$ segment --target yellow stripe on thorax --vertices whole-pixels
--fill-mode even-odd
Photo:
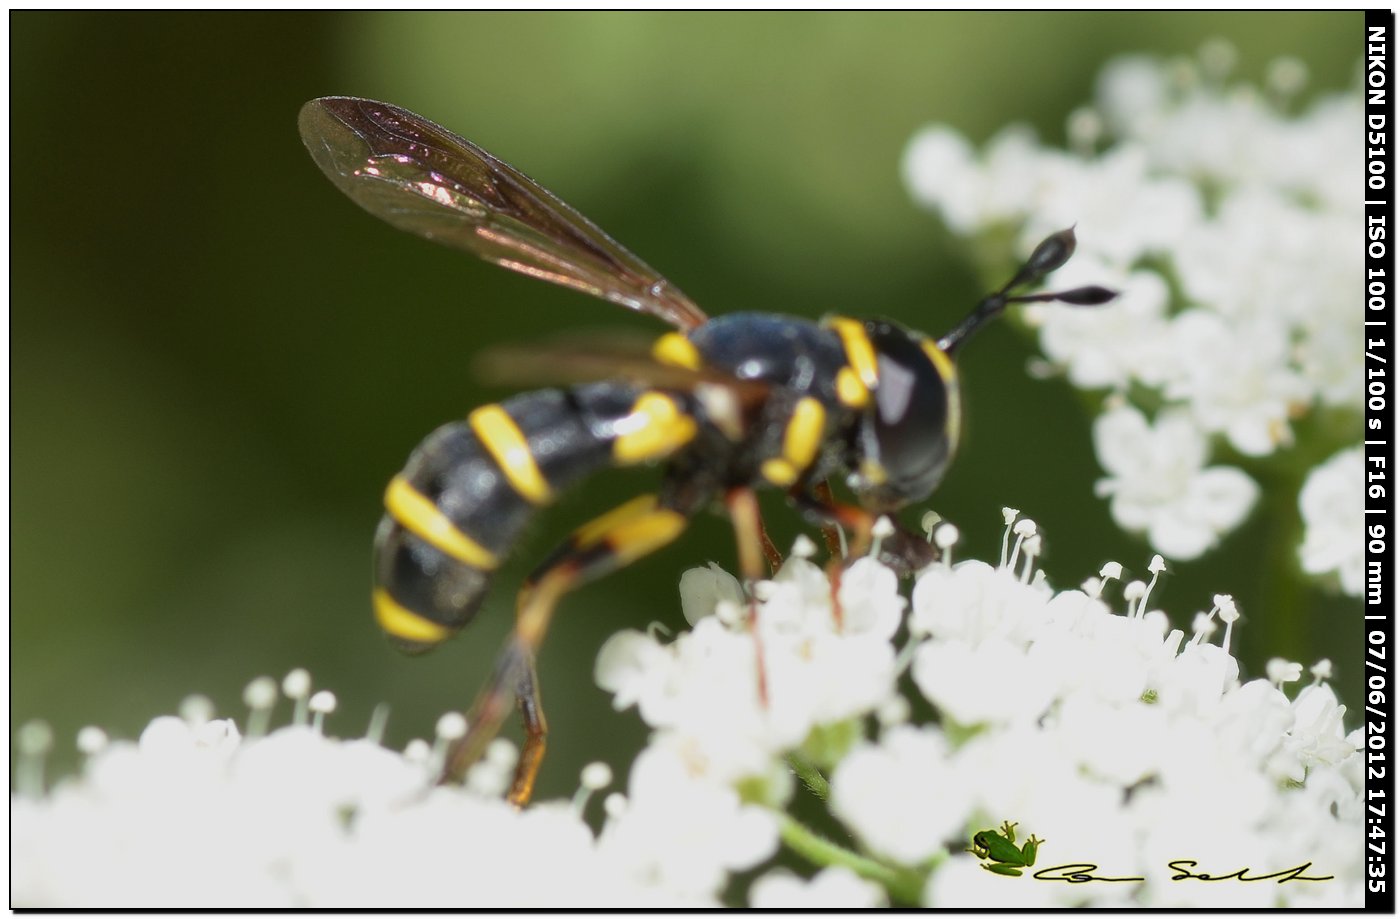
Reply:
[[[469,424],[486,449],[492,456],[516,492],[537,506],[547,503],[553,496],[529,449],[525,436],[516,423],[500,405],[492,404],[477,409],[468,416]]]
[[[822,403],[809,395],[798,401],[784,431],[782,457],[766,460],[759,468],[764,477],[775,484],[782,486],[793,484],[799,475],[809,467],[817,457],[825,432],[826,413]]]
[[[613,443],[613,456],[616,463],[623,466],[666,457],[693,439],[698,431],[695,419],[684,413],[673,397],[660,392],[648,391],[638,397],[627,417],[617,423],[624,430]]]
[[[413,642],[428,644],[441,642],[453,634],[452,630],[409,610],[398,603],[382,588],[375,588],[372,596],[375,618],[382,629],[394,637]]]
[[[491,570],[500,565],[497,556],[462,532],[437,506],[400,475],[391,481],[385,493],[384,502],[389,515],[408,531],[446,555],[476,568]]]
[[[842,342],[848,362],[867,390],[876,388],[878,380],[876,353],[867,333],[864,324],[856,320],[844,317],[829,317],[824,323],[837,332]]]
[[[657,339],[652,348],[652,354],[660,363],[697,371],[702,365],[702,358],[698,350],[690,340],[679,332],[669,332]]]
[[[807,396],[798,401],[784,433],[784,456],[800,469],[807,468],[816,457],[824,434],[826,413],[821,403],[815,397]]]
[[[862,408],[868,403],[870,393],[857,372],[851,366],[843,366],[837,372],[835,382],[838,397],[843,404],[851,408]]]

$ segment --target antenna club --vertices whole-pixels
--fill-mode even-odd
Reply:
[[[1098,306],[1109,302],[1117,296],[1116,292],[1100,286],[1087,286],[1061,292],[1014,296],[1009,295],[1012,290],[1040,282],[1046,275],[1063,266],[1075,252],[1077,242],[1073,226],[1049,235],[1038,244],[1027,259],[1008,282],[998,291],[984,298],[970,314],[952,330],[937,341],[940,350],[952,355],[972,333],[1005,310],[1006,306],[1013,303],[1058,302],[1073,306]]]

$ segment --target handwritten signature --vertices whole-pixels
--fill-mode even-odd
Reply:
[[[1299,865],[1265,874],[1251,874],[1251,867],[1244,867],[1230,873],[1217,875],[1194,870],[1200,863],[1191,859],[1170,860],[1167,865],[1174,873],[1169,880],[1227,881],[1232,880],[1247,882],[1274,880],[1280,884],[1290,881],[1323,881],[1333,879],[1331,875],[1318,877],[1308,876],[1303,873],[1313,865],[1310,861]],[[1115,877],[1093,874],[1100,868],[1096,863],[1066,863],[1065,864],[1038,870],[1032,876],[1038,880],[1057,881],[1073,884],[1093,882],[1142,882],[1146,878],[1138,876]]]

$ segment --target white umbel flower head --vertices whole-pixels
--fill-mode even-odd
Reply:
[[[798,746],[815,730],[875,711],[892,694],[896,675],[895,656],[890,640],[899,626],[904,605],[895,575],[872,559],[857,559],[843,572],[838,597],[840,612],[832,606],[832,585],[824,569],[794,555],[773,580],[755,584],[757,638],[747,617],[703,616],[691,631],[669,643],[630,629],[612,637],[601,650],[595,672],[599,684],[613,693],[616,708],[636,704],[644,720],[655,728],[670,730],[705,752],[706,770],[727,780],[766,776],[774,754]],[[683,589],[693,598],[715,596],[710,585],[727,583],[704,569],[682,576]],[[758,650],[761,646],[764,688],[760,690]]]
[[[1231,83],[1235,52],[1225,41],[1206,42],[1196,59],[1118,58],[1101,71],[1094,106],[1077,108],[1069,117],[1070,152],[1043,145],[1026,128],[1005,129],[979,150],[948,126],[929,126],[912,138],[904,162],[905,182],[915,200],[939,212],[954,233],[1005,241],[1009,229],[1023,252],[1049,232],[1074,224],[1079,243],[1075,257],[1054,275],[1054,287],[1103,284],[1121,295],[1102,310],[1048,304],[1029,306],[1023,311],[1047,358],[1032,362],[1037,371],[1060,369],[1079,388],[1108,392],[1095,441],[1115,521],[1173,559],[1194,559],[1244,520],[1257,491],[1233,457],[1275,461],[1286,475],[1298,430],[1323,439],[1322,448],[1335,451],[1336,411],[1360,421],[1363,366],[1361,197],[1363,117],[1360,91],[1323,95],[1299,105],[1306,72],[1294,58],[1272,63],[1265,89]],[[1331,557],[1358,544],[1321,536],[1305,550],[1306,569],[1356,585],[1356,567]],[[1151,444],[1142,421],[1130,431],[1123,411],[1155,411]],[[1230,461],[1212,464],[1215,447],[1228,447]],[[1325,425],[1304,424],[1323,409],[1330,413]],[[1125,436],[1140,443],[1141,450],[1119,443]]]
[[[1154,557],[1120,590],[1056,591],[1035,565],[1043,528],[1007,509],[1008,544],[996,566],[973,560],[931,566],[916,582],[908,624],[893,575],[868,558],[845,567],[836,607],[829,573],[798,557],[758,590],[757,623],[708,615],[667,642],[638,631],[615,637],[599,656],[598,676],[654,728],[647,747],[626,770],[626,787],[590,808],[590,797],[612,784],[611,769],[596,762],[583,769],[573,801],[539,801],[520,812],[500,800],[518,753],[508,740],[493,741],[462,787],[434,787],[441,755],[420,740],[399,755],[368,739],[340,741],[304,724],[246,735],[226,719],[157,717],[135,742],[86,740],[83,774],[45,790],[41,758],[53,745],[52,731],[34,724],[19,732],[21,784],[11,801],[13,903],[24,906],[315,907],[691,907],[719,905],[741,872],[756,877],[749,899],[756,906],[972,905],[1013,902],[1054,906],[1219,905],[1218,886],[1185,888],[1163,881],[1161,866],[1185,852],[1211,862],[1312,866],[1328,885],[1249,887],[1234,894],[1250,905],[1356,906],[1365,882],[1358,844],[1365,815],[1360,732],[1346,733],[1327,665],[1312,667],[1313,683],[1295,692],[1302,665],[1279,660],[1264,679],[1242,680],[1239,665],[1206,627],[1242,625],[1228,595],[1217,595],[1191,641],[1148,604],[1168,566]],[[971,836],[1012,823],[1039,840],[1039,867],[1093,857],[1109,875],[1145,877],[1136,884],[1030,884],[985,870]],[[824,838],[786,812],[793,797],[811,793],[842,827]],[[772,869],[780,843],[811,862],[810,881]],[[451,715],[440,723],[438,745],[462,734],[462,719]],[[921,699],[910,700],[897,677],[908,663]],[[1110,562],[1101,577],[1124,580],[1123,566]],[[581,818],[590,810],[603,819],[597,834]]]
[[[943,849],[946,840],[953,836],[968,816],[969,800],[959,787],[957,774],[949,767],[948,745],[938,731],[901,725],[886,731],[879,745],[857,747],[842,762],[832,779],[832,809],[871,849],[906,864],[920,863]]]
[[[1304,539],[1299,551],[1303,571],[1318,575],[1335,575],[1344,593],[1359,597],[1363,591],[1364,571],[1364,545],[1359,536],[1364,526],[1364,477],[1362,449],[1355,447],[1340,452],[1310,472],[1299,495],[1299,505],[1305,527]]]
[[[427,756],[398,755],[370,741],[329,739],[307,725],[286,726],[259,737],[244,737],[231,722],[217,718],[195,726],[169,715],[151,721],[138,742],[88,740],[83,775],[63,781],[44,797],[12,797],[12,902],[19,906],[83,908],[413,908],[470,904],[476,908],[549,907],[712,907],[730,873],[769,857],[777,840],[771,819],[722,787],[678,787],[653,778],[658,770],[638,764],[631,801],[620,797],[607,824],[611,832],[624,814],[633,831],[650,827],[649,846],[605,845],[565,802],[542,802],[522,814],[498,798],[463,788],[435,787]],[[607,768],[595,763],[585,770],[584,782],[594,788],[608,784]],[[662,851],[677,860],[663,874],[649,871]],[[501,765],[495,745],[478,768]]]
[[[1094,423],[1094,438],[1097,452],[1110,475],[1097,483],[1098,494],[1111,498],[1110,509],[1114,521],[1126,530],[1145,533],[1152,546],[1168,558],[1187,560],[1196,558],[1216,543],[1221,535],[1237,526],[1257,500],[1259,487],[1240,470],[1225,466],[1204,467],[1208,452],[1206,439],[1197,426],[1180,410],[1166,410],[1152,424],[1136,409],[1125,406],[1107,412]]]

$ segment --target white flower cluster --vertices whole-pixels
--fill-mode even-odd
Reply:
[[[762,601],[756,636],[748,627],[749,612],[738,581],[715,566],[688,571],[681,581],[683,604],[694,628],[675,642],[665,643],[650,634],[628,629],[612,637],[601,650],[596,669],[597,683],[612,694],[619,710],[635,703],[645,721],[658,730],[650,750],[669,750],[684,758],[692,771],[724,784],[755,777],[766,782],[762,797],[781,802],[791,790],[783,754],[802,745],[818,728],[846,723],[872,710],[889,697],[897,671],[892,639],[900,625],[905,604],[894,573],[870,559],[859,559],[844,573],[838,593],[844,614],[839,625],[832,619],[831,583],[823,570],[800,556],[793,556],[774,579],[756,585]],[[759,706],[759,648],[762,652],[766,704]]]
[[[297,671],[282,686],[298,702],[294,725],[263,734],[278,693],[270,679],[250,684],[248,737],[200,704],[152,722],[137,743],[110,742],[93,728],[79,737],[87,759],[82,774],[44,793],[33,760],[52,739],[33,729],[20,737],[19,786],[11,801],[12,904],[20,906],[601,907],[716,905],[736,893],[736,874],[764,867],[782,842],[821,869],[809,879],[772,867],[746,887],[750,905],[769,907],[869,907],[891,902],[940,906],[1357,906],[1363,901],[1362,762],[1359,732],[1345,733],[1326,661],[1313,668],[1314,682],[1290,697],[1281,688],[1303,674],[1298,663],[1272,661],[1266,678],[1242,682],[1229,646],[1239,613],[1227,595],[1196,616],[1190,637],[1148,604],[1164,562],[1153,558],[1150,581],[1127,581],[1113,562],[1077,590],[1053,591],[1034,564],[1042,543],[1035,524],[1010,509],[1000,563],[940,561],[920,576],[907,603],[892,573],[867,557],[844,568],[836,594],[805,539],[774,579],[755,585],[755,620],[737,582],[714,566],[685,574],[681,598],[692,628],[665,642],[650,631],[619,632],[599,652],[596,676],[620,710],[635,705],[654,733],[630,769],[626,793],[606,794],[599,833],[582,820],[590,795],[611,783],[610,769],[590,765],[572,802],[540,802],[518,813],[499,800],[514,762],[514,748],[498,739],[462,788],[432,787],[448,742],[466,728],[459,715],[443,716],[435,748],[417,740],[401,755],[370,739],[333,741],[321,731],[335,700]],[[966,849],[973,835],[1010,821],[1042,842],[1025,875],[1059,865],[1093,863],[1096,877],[1134,877],[1134,882],[1075,883],[993,873]],[[856,851],[822,838],[787,813],[795,797],[815,793],[859,845]],[[1297,872],[1313,881],[1174,880],[1181,859],[1197,874]],[[931,536],[948,553],[956,531],[946,523]]]
[[[399,754],[370,739],[337,740],[306,721],[303,695],[296,723],[262,735],[242,735],[232,720],[208,720],[208,704],[189,705],[182,716],[154,719],[136,742],[109,742],[98,728],[85,728],[78,741],[87,756],[81,777],[62,781],[45,795],[35,784],[33,762],[50,740],[43,725],[30,724],[19,739],[26,778],[11,799],[11,905],[35,908],[463,908],[678,907],[715,906],[729,873],[763,861],[777,846],[771,818],[741,804],[734,790],[696,782],[661,757],[644,757],[633,766],[630,795],[608,795],[603,833],[596,836],[582,817],[590,793],[611,783],[610,769],[596,762],[585,770],[576,800],[543,802],[520,813],[500,799],[515,761],[511,744],[497,740],[464,787],[433,787],[449,740],[465,727],[459,715],[443,716],[436,748],[417,740]],[[250,685],[250,732],[265,724],[276,695],[275,685],[264,677]],[[283,686],[304,682],[305,671],[294,671]]]
[[[620,632],[599,655],[598,678],[620,708],[634,704],[656,730],[645,758],[659,750],[683,759],[696,779],[744,789],[749,798],[783,806],[796,791],[786,777],[785,754],[831,767],[829,807],[876,862],[928,880],[921,893],[925,905],[951,907],[1021,904],[1199,906],[1358,905],[1362,896],[1362,762],[1359,732],[1346,735],[1326,662],[1313,669],[1317,680],[1290,699],[1280,687],[1302,673],[1299,664],[1242,684],[1228,645],[1238,612],[1228,595],[1197,616],[1190,638],[1147,604],[1164,562],[1153,559],[1151,582],[1133,581],[1111,590],[1123,569],[1112,563],[1080,590],[1053,591],[1033,564],[1040,540],[1034,524],[1008,511],[1008,544],[998,567],[975,561],[931,567],[916,583],[903,651],[894,649],[902,600],[892,573],[867,559],[850,566],[840,584],[838,617],[826,573],[798,555],[760,589],[756,641],[736,582],[714,567],[687,572],[681,589],[693,630],[667,642],[643,632]],[[1037,867],[1085,861],[1102,865],[1101,876],[1141,876],[1141,883],[1018,883],[979,868],[978,859],[960,852],[972,834],[1007,819],[1046,838]],[[1254,874],[1312,863],[1302,874],[1327,881],[1213,883],[1173,881],[1170,860],[1195,859],[1198,871],[1226,875],[1248,865]],[[906,665],[935,722],[913,726],[898,680]],[[757,690],[756,648],[762,647],[767,704]],[[1107,594],[1121,593],[1123,613],[1114,613]],[[878,735],[868,740],[865,715],[874,715]],[[1222,646],[1209,642],[1223,621]]]
[[[1364,531],[1365,514],[1361,496],[1365,489],[1362,447],[1358,446],[1343,450],[1310,472],[1299,495],[1299,506],[1305,526],[1305,536],[1301,551],[1302,570],[1313,574],[1338,573],[1343,591],[1359,597],[1363,590],[1365,560],[1358,534]]]
[[[1054,277],[1058,288],[1100,283],[1122,293],[1108,308],[1093,310],[1042,304],[1026,309],[1050,366],[1078,387],[1111,392],[1094,433],[1096,449],[1108,476],[1098,485],[1120,527],[1145,534],[1155,549],[1177,560],[1196,558],[1245,519],[1260,489],[1238,465],[1291,450],[1299,457],[1317,457],[1317,445],[1299,453],[1293,437],[1299,419],[1340,415],[1352,439],[1321,443],[1321,453],[1359,442],[1363,387],[1361,148],[1362,102],[1359,91],[1321,97],[1303,109],[1294,100],[1306,77],[1300,63],[1286,58],[1271,66],[1264,91],[1226,82],[1234,50],[1216,41],[1203,48],[1199,63],[1122,57],[1103,69],[1094,105],[1075,112],[1067,123],[1071,152],[1041,146],[1028,128],[1011,126],[992,138],[980,154],[951,127],[929,126],[911,141],[903,165],[914,198],[940,212],[952,231],[967,235],[1013,232],[1026,251],[1049,232],[1075,224],[1080,246],[1073,260]],[[1345,573],[1361,559],[1358,528],[1346,532],[1345,548],[1303,549],[1309,572],[1340,574],[1344,590],[1359,593]],[[1307,517],[1309,544],[1316,544],[1363,503],[1359,486]],[[1228,446],[1221,465],[1209,466],[1212,441]]]

